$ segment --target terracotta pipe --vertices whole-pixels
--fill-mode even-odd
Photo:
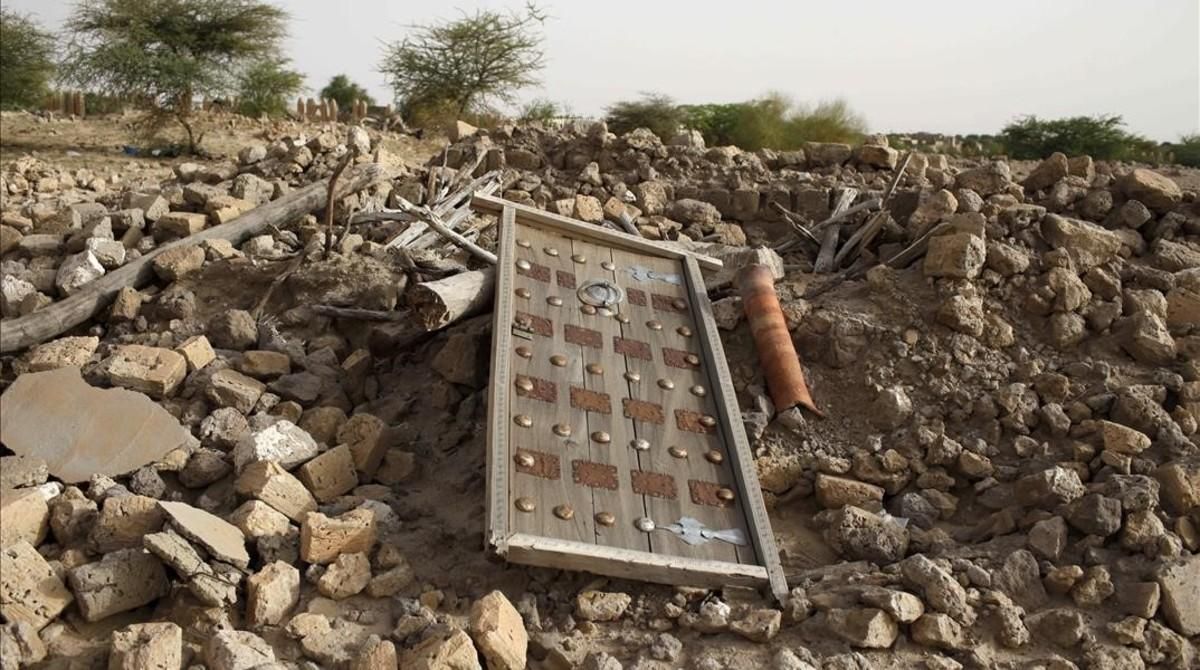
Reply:
[[[774,276],[766,265],[753,264],[745,267],[739,271],[736,281],[755,342],[770,394],[777,410],[784,410],[800,405],[823,417],[823,413],[815,406],[806,383],[800,359],[795,350],[774,286]]]

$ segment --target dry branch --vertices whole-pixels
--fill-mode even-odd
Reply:
[[[154,276],[152,260],[169,249],[217,239],[226,240],[236,245],[274,225],[280,225],[296,219],[325,205],[328,199],[327,184],[323,181],[308,185],[252,210],[228,223],[209,228],[196,234],[158,247],[145,255],[94,281],[78,293],[31,314],[0,323],[0,353],[17,351],[47,340],[87,321],[107,305],[121,289],[127,286],[138,287],[151,281]],[[350,171],[338,191],[339,197],[361,190],[381,180],[384,175],[380,165],[368,164]]]

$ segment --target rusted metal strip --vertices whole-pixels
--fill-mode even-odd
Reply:
[[[820,416],[825,416],[815,405],[808,389],[799,357],[793,345],[774,286],[774,280],[770,268],[755,263],[744,268],[739,272],[736,282],[740,292],[772,400],[777,409],[781,410],[800,405]]]

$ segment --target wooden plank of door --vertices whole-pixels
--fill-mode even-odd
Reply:
[[[570,404],[570,386],[582,383],[582,361],[577,347],[564,341],[564,328],[571,320],[563,318],[564,307],[549,304],[564,293],[556,281],[561,259],[546,254],[545,249],[560,248],[569,243],[558,235],[517,223],[514,263],[529,263],[528,268],[516,267],[516,279],[511,298],[516,304],[515,317],[519,325],[527,328],[532,339],[514,338],[511,356],[517,373],[513,382],[513,414],[529,417],[529,427],[514,426],[514,440],[509,455],[512,471],[514,531],[589,543],[594,542],[591,492],[574,485],[570,461],[578,456],[576,444],[587,423],[576,418]],[[524,513],[514,506],[517,497],[528,497],[536,506]],[[557,435],[554,427],[559,424],[571,426],[570,436]]]
[[[688,290],[694,306],[693,311],[698,327],[697,334],[707,342],[705,363],[722,390],[717,404],[723,437],[728,445],[728,461],[743,495],[743,505],[760,565],[766,568],[771,591],[778,600],[786,602],[789,592],[769,518],[758,483],[756,467],[744,429],[740,422],[741,416],[711,307],[704,292],[704,283],[699,264],[689,261],[684,261]]]
[[[626,337],[648,343],[651,359],[626,358],[628,366],[640,376],[640,382],[630,385],[630,398],[658,408],[656,414],[634,422],[638,437],[649,442],[649,449],[641,453],[641,465],[644,471],[672,476],[676,488],[674,497],[648,496],[646,502],[651,517],[660,525],[678,522],[688,516],[715,530],[736,529],[747,532],[736,500],[731,505],[706,497],[714,506],[694,503],[690,483],[694,481],[731,487],[735,484],[726,464],[706,459],[708,452],[725,453],[719,433],[697,423],[701,415],[714,415],[709,391],[711,387],[700,367],[687,364],[685,354],[698,353],[701,345],[689,312],[690,298],[685,287],[683,267],[677,261],[613,251],[620,285],[625,288],[629,323],[622,325]],[[691,546],[670,531],[656,531],[652,539],[655,552],[702,559],[754,563],[752,551],[749,561],[740,561],[737,546],[717,540]],[[678,412],[686,412],[686,423],[692,430],[681,430]],[[673,277],[676,283],[648,277],[647,270],[659,277]],[[691,389],[703,385],[705,395],[696,395]],[[630,268],[638,268],[642,280],[635,279]],[[685,300],[681,308],[675,300]]]
[[[620,306],[610,309],[586,305],[573,294],[574,311],[582,316],[582,337],[591,344],[580,346],[585,365],[585,396],[599,411],[587,411],[590,460],[614,479],[607,484],[615,484],[615,489],[606,485],[592,487],[596,512],[615,516],[612,526],[596,525],[597,544],[650,552],[651,546],[649,534],[637,528],[634,521],[646,515],[646,509],[641,495],[636,494],[631,475],[637,468],[637,460],[630,445],[635,437],[632,422],[624,417],[621,404],[627,390],[623,374],[625,370],[624,357],[616,351],[616,342],[621,333],[619,322],[614,318]],[[592,280],[613,281],[615,275],[601,264],[612,260],[611,249],[575,238],[572,242],[572,257],[577,288]]]
[[[515,210],[505,207],[500,216],[500,232],[498,238],[498,265],[495,288],[495,312],[491,356],[493,363],[493,373],[489,390],[487,454],[487,508],[488,522],[485,544],[494,547],[501,555],[505,554],[509,527],[511,501],[509,497],[508,461],[511,457],[509,444],[512,421],[510,402],[512,339],[511,324],[513,313],[514,258]]]

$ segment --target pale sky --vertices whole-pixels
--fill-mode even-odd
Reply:
[[[949,133],[997,132],[1005,123],[1025,113],[1048,117],[1110,113],[1123,115],[1130,129],[1161,141],[1200,131],[1200,0],[936,0],[780,1],[548,0],[543,3],[552,17],[544,26],[547,61],[540,88],[522,91],[521,98],[545,97],[567,104],[576,114],[599,115],[612,101],[636,97],[640,91],[663,92],[684,103],[741,101],[775,89],[807,103],[841,96],[866,117],[872,130],[882,132],[925,131]],[[332,75],[345,72],[383,101],[392,96],[378,70],[382,42],[401,38],[408,24],[448,17],[480,7],[519,8],[523,1],[276,0],[293,15],[288,50],[296,68],[306,74],[310,95],[320,89]],[[55,29],[74,5],[66,0],[4,0],[5,7],[33,14]]]

